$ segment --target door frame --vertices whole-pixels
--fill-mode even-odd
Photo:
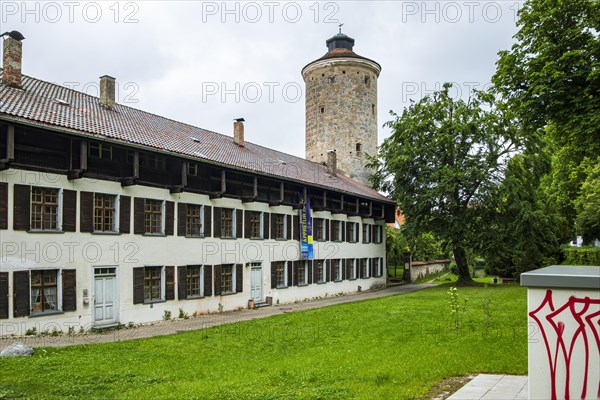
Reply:
[[[263,263],[261,262],[257,262],[253,263],[250,263],[250,295],[252,299],[256,302],[260,302],[264,301],[265,296],[264,279],[264,270]],[[253,299],[252,296],[252,283],[253,276],[252,276],[254,268],[255,269],[260,270],[261,274],[260,278],[260,282],[261,294],[260,299]]]
[[[89,306],[91,310],[91,319],[93,326],[104,327],[112,326],[119,324],[120,319],[120,285],[119,270],[118,265],[96,265],[92,267],[92,276],[91,280],[92,282],[91,286],[92,290],[89,296]],[[115,268],[115,280],[114,284],[115,288],[115,296],[114,301],[115,305],[114,310],[114,321],[109,323],[98,323],[95,318],[95,304],[94,306],[95,298],[95,288],[96,270],[102,268]]]

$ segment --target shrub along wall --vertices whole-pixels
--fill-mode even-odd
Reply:
[[[586,247],[565,247],[562,249],[565,260],[563,263],[565,265],[593,265],[600,266],[600,247],[593,247],[590,246]]]

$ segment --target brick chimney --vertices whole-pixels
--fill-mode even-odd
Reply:
[[[242,147],[244,147],[244,121],[246,121],[242,118],[239,118],[235,120],[234,125],[234,143]]]
[[[115,106],[115,78],[105,75],[100,77],[100,105],[105,108],[112,110]]]
[[[18,88],[22,87],[22,41],[24,38],[18,31],[6,32],[3,36],[6,36],[3,43],[3,71],[2,80],[6,85]]]
[[[337,169],[337,155],[336,150],[329,150],[327,153],[327,164],[326,162],[327,168],[327,172],[331,175],[336,175]]]

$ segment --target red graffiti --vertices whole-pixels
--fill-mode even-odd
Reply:
[[[553,305],[552,290],[547,290],[544,298],[539,307],[529,313],[530,317],[536,322],[542,335],[546,351],[550,373],[551,393],[551,400],[557,400],[558,392],[557,371],[561,361],[564,362],[565,375],[564,386],[564,400],[571,400],[571,380],[572,364],[575,346],[579,343],[583,346],[583,377],[582,377],[580,398],[585,400],[588,390],[588,380],[590,359],[597,360],[597,356],[600,352],[600,308],[591,305],[600,305],[600,299],[580,298],[571,296],[565,304],[557,308]],[[600,399],[600,383],[598,381],[597,398]],[[595,343],[595,347],[590,348],[590,342]],[[552,341],[550,335],[551,335],[557,339]]]

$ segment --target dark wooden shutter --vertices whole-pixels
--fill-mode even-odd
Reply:
[[[347,222],[343,221],[341,223],[341,236],[342,234],[341,240],[342,242],[346,240],[345,237],[345,231],[346,223]]]
[[[131,196],[119,196],[120,200],[119,217],[119,229],[120,233],[125,234],[129,234],[131,231]]]
[[[144,267],[137,267],[133,269],[133,304],[142,304],[144,301]]]
[[[76,232],[76,206],[77,192],[71,190],[63,189],[62,198],[63,207],[62,214],[62,228],[63,232]]]
[[[13,274],[13,314],[15,318],[19,317],[28,316],[30,313],[30,292],[29,271],[15,271]]]
[[[236,271],[236,293],[244,292],[243,291],[243,264],[237,264],[235,265]]]
[[[312,284],[313,282],[313,268],[314,260],[308,260],[308,268],[307,275],[308,273],[307,280],[308,284]]]
[[[264,215],[263,226],[264,230],[263,235],[264,239],[270,239],[270,219],[271,215],[270,214],[265,212]]]
[[[346,274],[346,259],[341,259],[340,262],[341,274],[341,278],[342,280],[346,280],[347,279]]]
[[[351,272],[350,274],[349,272],[352,265],[352,259],[345,259],[345,270],[344,268],[345,277],[344,279],[350,280],[352,276]]]
[[[276,236],[276,229],[275,224],[278,214],[273,213],[271,214],[270,233],[270,238],[274,239],[278,239]]]
[[[353,223],[349,222],[347,222],[346,225],[345,233],[346,241],[351,242],[352,240],[351,233],[350,231]]]
[[[292,285],[293,287],[293,278],[294,272],[293,263],[290,261],[288,261],[287,264],[287,286],[291,287]]]
[[[292,240],[300,240],[300,219],[298,215],[294,215],[293,218],[292,236]]]
[[[215,296],[221,295],[221,266],[219,265],[215,265],[214,268],[214,292]]]
[[[165,235],[174,235],[174,202],[170,201],[166,201],[165,208]]]
[[[327,241],[331,240],[330,239],[330,221],[327,219],[323,219],[323,223],[325,227],[325,236],[324,240]]]
[[[134,234],[145,234],[144,218],[145,210],[144,211],[145,203],[145,199],[136,197],[134,200]]]
[[[277,287],[276,277],[276,273],[275,262],[271,262],[271,288],[274,289]]]
[[[330,282],[332,280],[331,267],[331,259],[328,259],[323,261],[323,265],[325,269],[324,271],[325,279],[326,282]]]
[[[166,284],[165,297],[166,300],[174,300],[175,298],[175,277],[174,266],[166,266],[165,269]]]
[[[0,272],[0,319],[6,319],[9,317],[8,296],[9,291],[8,290],[8,279],[9,275],[8,272]]]
[[[243,210],[235,210],[236,214],[236,233],[235,237],[238,238],[242,238],[243,236],[243,230],[242,232],[243,226]]]
[[[248,240],[251,236],[251,216],[254,211],[250,211],[246,210],[244,213],[244,238],[248,238]]]
[[[298,276],[299,266],[301,262],[302,261],[293,261],[292,263],[293,277],[292,282],[292,286],[298,286]]]
[[[180,236],[186,236],[187,204],[185,203],[181,203],[181,202],[177,204],[177,235]]]
[[[212,296],[212,266],[210,265],[204,265],[203,269],[204,271],[204,291],[203,295],[206,296]]]
[[[375,232],[375,225],[371,225],[369,226],[371,231],[370,234],[370,241],[373,243],[378,243],[378,241],[376,241],[374,236]]]
[[[91,192],[82,191],[80,194],[80,232],[93,232],[93,220],[94,198],[94,194]]]
[[[76,288],[76,269],[62,269],[62,281],[63,311],[77,311]]]
[[[377,275],[376,267],[375,267],[377,260],[377,258],[371,258],[370,265],[371,263],[370,268],[371,272],[370,276],[372,277],[376,277]]]
[[[187,272],[187,267],[185,266],[178,266],[177,269],[177,280],[178,284],[177,288],[178,296],[177,296],[179,300],[186,299],[187,297],[187,285],[186,287],[187,281],[186,282]],[[179,203],[180,205],[183,203]]]
[[[13,226],[14,230],[30,230],[30,185],[24,185],[14,184],[14,190],[13,201],[14,205]],[[28,315],[29,311],[23,315]]]
[[[220,207],[214,207],[214,237],[216,238],[220,238],[221,236],[221,214],[222,208]]]
[[[204,237],[211,237],[212,235],[212,207],[210,206],[203,206],[204,208],[204,225],[203,229]]]
[[[5,230],[3,229],[8,229],[8,183],[4,182],[0,182],[0,229]]]
[[[290,215],[286,215],[285,218],[287,219],[286,228],[286,238],[287,240],[291,240],[292,238],[292,216]]]

